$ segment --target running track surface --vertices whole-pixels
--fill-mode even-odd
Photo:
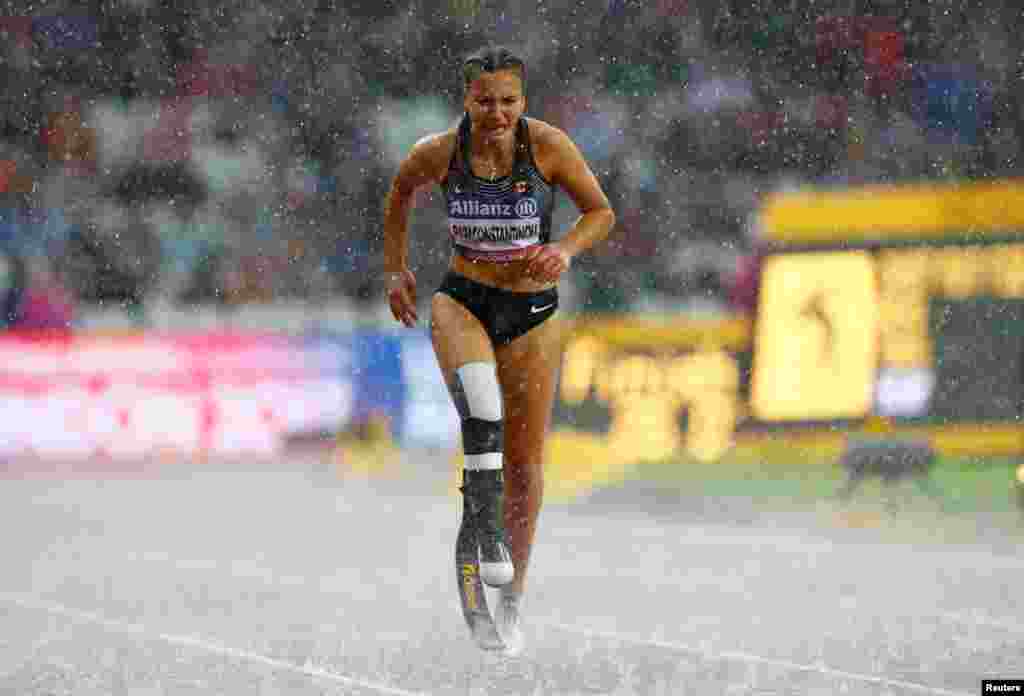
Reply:
[[[458,610],[452,553],[459,512],[445,458],[416,452],[385,477],[344,476],[316,457],[294,457],[266,464],[173,465],[141,474],[23,475],[10,468],[0,486],[0,528],[4,542],[0,581],[0,694],[99,696],[329,695],[660,694],[942,695],[979,693],[982,677],[1024,677],[1024,558],[1015,545],[912,543],[758,517],[738,524],[681,513],[642,494],[544,507],[525,608],[527,648],[518,659],[482,653],[470,642]]]

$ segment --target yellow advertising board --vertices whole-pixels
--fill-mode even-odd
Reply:
[[[1024,393],[1024,181],[1003,181],[960,186],[932,185],[786,193],[769,198],[760,215],[761,230],[769,250],[763,259],[756,317],[664,322],[635,317],[587,318],[572,322],[566,338],[551,454],[562,453],[557,467],[579,467],[556,476],[614,479],[634,462],[685,456],[713,462],[735,446],[755,446],[764,437],[819,442],[870,429],[881,420],[896,432],[928,436],[940,451],[959,454],[1024,453],[1021,404]]]

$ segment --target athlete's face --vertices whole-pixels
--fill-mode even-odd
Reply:
[[[482,72],[467,88],[463,106],[470,116],[473,130],[481,135],[484,139],[493,141],[514,137],[514,127],[525,109],[526,102],[521,78],[518,72],[511,70],[502,70],[494,72]]]

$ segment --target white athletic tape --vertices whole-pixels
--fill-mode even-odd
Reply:
[[[500,388],[497,378],[495,363],[490,362],[474,362],[467,363],[456,369],[456,373],[461,383],[468,407],[470,417],[491,421],[498,421],[503,419],[503,409]]]
[[[469,455],[464,456],[465,461],[464,466],[465,470],[472,471],[499,470],[503,469],[503,454],[499,451],[479,454]]]

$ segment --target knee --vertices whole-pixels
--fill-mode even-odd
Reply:
[[[450,387],[453,399],[461,421],[465,454],[478,454],[502,451],[504,439],[504,426],[502,396],[497,377],[496,367],[493,362],[471,362],[463,365],[455,370]]]
[[[457,410],[463,419],[473,417],[485,420],[497,421],[503,419],[503,408],[501,391],[497,376],[496,363],[480,361],[467,363],[456,369],[450,386]]]

